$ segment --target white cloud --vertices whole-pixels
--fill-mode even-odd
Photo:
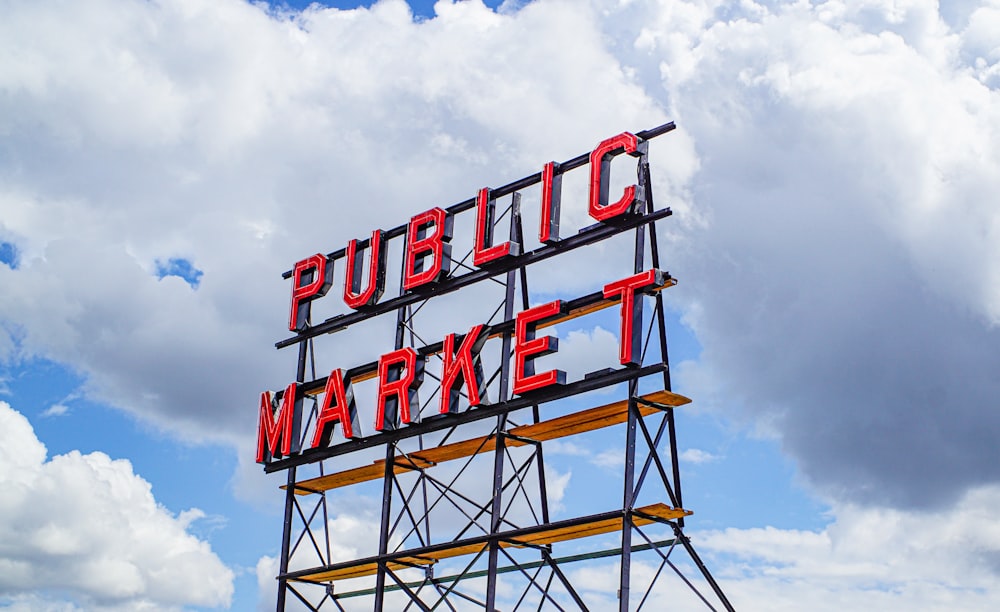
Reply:
[[[191,522],[205,515],[194,508],[175,517],[155,501],[149,483],[134,473],[128,460],[114,460],[99,452],[83,455],[75,451],[46,460],[46,450],[25,418],[5,403],[0,401],[0,485],[5,492],[0,501],[0,603],[43,609],[72,609],[70,602],[46,599],[45,592],[64,591],[72,594],[72,600],[90,609],[178,609],[187,605],[227,606],[233,591],[233,574],[212,551],[209,545],[188,533]]]
[[[557,439],[546,442],[545,451],[546,455],[590,456],[591,450],[575,443]]]
[[[11,612],[78,612],[82,610],[70,602],[53,600],[34,594],[19,595],[8,598],[4,603],[4,610],[8,610]]]
[[[558,356],[550,359],[553,367],[558,367],[567,371],[567,381],[581,380],[586,374],[603,368],[618,367],[619,339],[617,334],[597,326],[592,329],[577,330],[569,331],[560,341]]]
[[[258,601],[257,608],[258,612],[269,612],[274,609],[274,603],[277,597],[277,582],[276,577],[279,572],[279,559],[276,557],[266,556],[262,556],[256,565],[255,570],[258,588]]]
[[[566,511],[566,507],[564,503],[565,494],[570,484],[572,476],[572,470],[562,473],[548,466],[545,467],[547,499],[549,510],[552,514],[560,514]]]
[[[962,48],[992,49],[996,40],[964,22],[950,26],[939,18],[935,2],[914,1],[903,4],[831,2],[723,5],[699,2],[632,2],[605,23],[623,37],[631,23],[640,34],[617,52],[649,90],[663,86],[680,126],[693,137],[701,162],[689,185],[694,215],[679,213],[673,220],[671,268],[683,281],[667,297],[680,303],[703,348],[694,376],[674,378],[678,389],[697,400],[716,395],[720,411],[775,434],[809,480],[827,494],[872,503],[925,506],[953,502],[966,488],[996,481],[998,419],[990,407],[1000,388],[994,373],[1000,366],[998,212],[993,194],[1000,188],[1000,94]],[[936,488],[938,497],[925,496],[926,487]]]
[[[771,527],[699,531],[689,524],[687,534],[735,609],[769,611],[861,609],[931,611],[996,609],[999,600],[994,587],[1000,567],[1000,534],[993,511],[1000,499],[1000,487],[992,486],[973,489],[956,504],[937,512],[895,510],[836,503],[832,510],[833,521],[822,530],[812,531]],[[593,608],[611,607],[618,583],[619,565],[604,562],[575,564],[566,568],[575,584],[581,585],[585,599]],[[698,610],[706,609],[668,567],[660,575],[643,608]],[[650,553],[637,553],[632,558],[632,598],[637,603],[653,579],[660,559]],[[719,607],[706,582],[681,547],[670,550],[670,559],[713,605]]]
[[[594,465],[603,469],[619,472],[624,469],[625,461],[624,453],[619,449],[609,449],[597,453],[590,458],[590,462]]]
[[[69,365],[87,377],[83,393],[190,438],[235,441],[253,434],[256,395],[265,388],[281,388],[294,371],[292,351],[275,352],[270,345],[283,337],[289,287],[279,274],[308,253],[333,250],[376,227],[398,226],[420,209],[462,201],[482,185],[509,181],[536,171],[544,161],[577,155],[611,133],[654,125],[666,118],[600,44],[599,15],[568,4],[540,2],[500,16],[476,2],[438,5],[439,17],[416,24],[403,0],[383,1],[368,9],[345,11],[315,9],[287,18],[237,0],[128,5],[107,2],[65,6],[58,16],[43,4],[13,8],[0,27],[0,39],[20,52],[0,63],[0,86],[9,93],[0,104],[7,166],[20,169],[0,177],[1,228],[20,252],[21,266],[0,271],[0,313],[17,334],[22,355],[40,355]],[[157,263],[181,258],[203,273],[196,290],[176,277],[157,278]]]
[[[61,403],[57,403],[52,405],[48,408],[42,412],[40,416],[45,417],[56,417],[66,415],[69,411],[69,407]]]
[[[682,461],[695,464],[699,464],[713,462],[720,460],[719,456],[700,449],[691,448],[685,450],[680,453],[679,458]]]
[[[905,609],[910,610],[993,610],[998,602],[994,587],[1000,560],[1000,537],[993,511],[1000,499],[1000,488],[989,486],[970,491],[957,505],[938,512],[913,512],[839,504],[834,509],[836,520],[819,532],[761,528],[701,532],[692,536],[696,546],[711,559],[711,568],[738,609],[763,610]]]

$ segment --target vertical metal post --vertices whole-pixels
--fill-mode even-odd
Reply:
[[[283,522],[283,529],[279,567],[278,590],[277,594],[276,607],[276,612],[284,612],[285,608],[287,585],[287,580],[282,577],[288,570],[288,558],[290,545],[293,507],[294,502],[295,466],[287,470],[287,486]]]
[[[683,503],[677,441],[675,427],[675,416],[673,408],[666,408],[666,414],[668,433],[668,441],[671,457],[671,466],[674,492],[678,506],[683,508]],[[663,376],[664,390],[672,390],[663,298],[662,293],[657,293],[655,297],[655,307],[661,356],[661,362],[668,366],[664,371]],[[646,212],[650,213],[654,210],[653,193],[648,157],[644,155],[640,160],[639,171],[639,179],[643,185],[646,198]],[[648,226],[650,243],[651,265],[655,268],[659,267],[660,261],[655,222],[650,222]],[[684,527],[684,517],[678,519],[679,526]]]
[[[379,557],[387,554],[389,535],[389,528],[392,523],[391,516],[392,486],[394,476],[393,463],[394,465],[395,444],[389,441],[386,445],[385,470],[383,481],[382,504],[380,519],[379,546],[378,551]],[[378,612],[383,611],[386,574],[386,567],[384,563],[379,561],[376,579],[374,610]]]
[[[623,486],[622,550],[621,555],[621,569],[619,593],[619,612],[627,612],[629,608],[631,561],[632,511],[634,503],[634,474],[637,406],[635,400],[638,382],[636,378],[629,381],[628,417],[627,424]]]
[[[283,519],[283,528],[279,566],[278,591],[276,601],[276,612],[284,612],[287,592],[287,580],[281,577],[287,573],[289,564],[289,555],[295,496],[296,468],[293,466],[287,470],[287,483],[285,505]],[[296,382],[300,383],[304,382],[307,362],[308,342],[304,340],[299,343],[297,365]]]
[[[634,489],[635,475],[635,451],[638,408],[635,399],[638,394],[638,378],[631,378],[628,385],[628,412],[623,483],[623,506],[621,572],[619,594],[619,612],[627,612],[629,607],[631,560],[632,512],[636,493]],[[633,265],[634,273],[639,274],[644,268],[645,242],[645,229],[641,226],[635,230]],[[633,321],[634,325],[643,326],[642,321]],[[643,299],[641,295],[635,299]]]
[[[500,529],[502,508],[503,472],[506,441],[505,442],[507,414],[503,413],[497,416],[490,526],[490,535],[494,536]],[[486,602],[486,612],[493,612],[495,608],[497,581],[497,570],[499,558],[499,546],[497,541],[491,538],[489,545]],[[509,397],[509,379],[510,373],[512,332],[504,334],[502,341],[499,401],[504,403]],[[517,276],[517,269],[511,269],[506,275],[504,306],[504,320],[511,320],[514,315],[515,288]],[[512,195],[511,210],[511,225],[510,238],[516,242],[519,238],[517,232],[520,216],[520,195],[515,191]]]
[[[503,485],[504,449],[505,443],[506,414],[497,416],[497,429],[494,459],[491,514],[490,512],[490,536],[494,535],[499,531],[502,507],[501,501]],[[491,539],[489,543],[487,588],[486,599],[486,610],[492,612],[495,608],[497,581],[497,571],[499,559],[499,546],[497,540]]]
[[[392,522],[391,516],[392,486],[395,475],[394,467],[395,459],[395,442],[387,442],[386,447],[385,462],[383,478],[382,506],[380,517],[380,524],[378,556],[384,556],[388,553],[389,533]],[[377,568],[374,609],[377,612],[382,612],[384,604],[384,596],[386,576],[386,565],[380,561]],[[397,319],[395,332],[394,349],[402,349],[405,339],[405,333],[409,309],[408,305],[397,309]],[[400,294],[405,293],[404,285],[406,260],[404,256],[400,271]]]

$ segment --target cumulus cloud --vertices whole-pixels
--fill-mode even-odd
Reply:
[[[284,336],[288,285],[279,274],[308,253],[334,250],[376,228],[402,224],[416,211],[465,199],[482,186],[535,173],[545,160],[573,157],[613,132],[655,125],[666,118],[600,44],[599,15],[557,3],[541,3],[499,15],[478,2],[438,3],[436,19],[416,22],[403,0],[385,0],[368,9],[341,11],[314,7],[301,13],[270,12],[262,5],[226,0],[220,2],[100,3],[62,7],[58,15],[45,3],[14,7],[0,28],[4,44],[20,52],[4,55],[0,76],[4,171],[0,177],[0,235],[20,254],[17,269],[1,266],[3,345],[17,346],[18,356],[43,356],[71,366],[87,376],[83,392],[189,438],[235,441],[252,434],[257,392],[282,388],[294,369],[292,351],[274,352],[271,344]],[[184,262],[198,280],[164,273],[164,262]]]
[[[258,561],[255,568],[255,572],[258,588],[258,604],[257,608],[258,612],[269,612],[274,606],[273,602],[277,599],[277,582],[275,577],[279,572],[279,558],[268,556],[263,556]]]
[[[1000,536],[992,513],[1000,498],[1000,490],[994,485],[973,489],[952,507],[934,513],[868,508],[850,504],[834,507],[836,520],[821,531],[803,531],[772,528],[736,529],[698,533],[693,537],[697,547],[712,557],[713,570],[739,609],[766,610],[903,609],[914,610],[989,610],[996,607],[994,588],[997,579]]]
[[[661,88],[680,125],[695,141],[700,163],[689,183],[691,206],[673,219],[680,229],[671,234],[671,268],[683,281],[669,296],[678,300],[704,351],[679,382],[693,398],[714,397],[718,409],[774,434],[823,493],[869,503],[924,507],[953,502],[968,488],[997,481],[999,418],[991,408],[1000,389],[995,373],[1000,366],[998,214],[994,195],[1000,185],[1000,95],[990,74],[996,64],[997,30],[982,26],[994,17],[995,4],[942,18],[935,2],[720,3],[694,2],[636,2],[609,10],[608,29],[616,32],[621,60],[631,63],[648,91]]]
[[[30,422],[4,402],[0,402],[0,482],[4,495],[0,497],[0,604],[27,609],[73,610],[78,603],[89,609],[128,610],[151,609],[179,609],[185,606],[227,606],[233,593],[233,574],[212,551],[209,544],[189,534],[191,522],[204,516],[196,508],[175,516],[155,501],[149,483],[134,473],[128,460],[114,460],[99,452],[83,455],[76,451],[46,459],[46,447],[36,438]],[[65,591],[73,594],[73,604],[45,594]]]
[[[558,362],[552,357],[553,366],[566,371],[567,375],[567,380],[571,381],[583,379],[585,375],[591,372],[618,365],[617,361],[619,348],[619,340],[617,332],[613,333],[597,326],[589,330],[576,330],[570,331],[560,340]]]

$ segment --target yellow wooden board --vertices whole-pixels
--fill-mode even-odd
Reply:
[[[522,547],[528,545],[540,546],[570,540],[621,531],[623,520],[620,516],[595,520],[576,525],[544,529],[499,543],[501,547]],[[481,552],[487,545],[481,542],[450,547],[416,556],[401,557],[397,562],[388,562],[388,567],[395,571],[413,566],[429,565],[441,560]],[[296,580],[323,582],[373,575],[377,572],[377,564],[373,561],[334,570],[322,571],[296,578]],[[671,520],[692,515],[691,511],[679,508],[674,508],[662,503],[658,503],[636,509],[635,512],[667,520]],[[653,519],[633,514],[633,523],[636,527],[654,523]]]
[[[616,298],[606,299],[575,309],[560,317],[541,323],[535,327],[540,329],[560,324],[594,312],[596,312],[620,303],[620,298]],[[663,285],[651,289],[650,293],[655,293],[676,285],[677,281],[673,278],[668,278]]]
[[[517,437],[540,441],[545,441],[582,433],[622,423],[627,420],[628,400],[622,400],[533,424],[512,428],[509,433]],[[430,467],[436,464],[494,450],[496,439],[492,436],[485,436],[421,450],[397,458],[394,473],[400,473],[414,469]],[[295,486],[297,494],[306,495],[382,478],[385,472],[384,459],[371,464],[298,482]],[[669,391],[662,390],[641,396],[644,401],[666,406],[675,407],[690,403],[691,399]],[[640,403],[639,410],[645,417],[657,410]],[[527,443],[520,440],[507,438],[507,446],[521,446]]]
[[[369,562],[363,564],[351,566],[335,570],[320,572],[302,577],[298,580],[318,582],[325,582],[337,580],[342,580],[373,575],[377,572],[377,562]],[[430,559],[424,559],[413,557],[408,557],[400,560],[406,563],[390,562],[386,565],[393,571],[397,571],[415,566],[428,565],[435,563]]]

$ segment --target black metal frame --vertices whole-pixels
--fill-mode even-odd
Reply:
[[[643,365],[597,372],[565,386],[551,386],[529,396],[510,397],[510,359],[515,313],[528,307],[528,268],[531,264],[630,230],[635,234],[632,274],[661,265],[654,223],[670,215],[669,207],[655,211],[645,141],[673,130],[672,122],[637,134],[643,144],[638,152],[638,179],[644,199],[643,209],[614,222],[594,225],[562,240],[502,260],[483,270],[459,265],[454,273],[424,292],[405,292],[369,307],[322,321],[275,345],[280,348],[298,344],[297,382],[307,395],[322,389],[327,380],[316,376],[312,339],[382,314],[396,312],[395,349],[411,346],[424,356],[439,353],[442,343],[416,347],[414,305],[490,278],[504,287],[504,296],[493,315],[504,314],[501,322],[488,321],[487,333],[502,340],[500,364],[487,378],[497,391],[497,401],[442,418],[422,420],[418,417],[409,426],[275,460],[264,467],[267,472],[288,471],[276,610],[285,612],[290,593],[306,610],[344,610],[341,600],[368,597],[374,610],[387,610],[386,593],[404,593],[406,609],[454,609],[458,599],[486,610],[497,609],[499,575],[520,574],[525,586],[513,609],[531,604],[538,609],[591,609],[562,566],[585,560],[616,558],[620,562],[618,610],[642,609],[664,568],[669,567],[713,611],[712,597],[722,609],[734,609],[684,533],[684,517],[671,520],[644,514],[635,505],[641,491],[658,485],[672,507],[683,507],[673,407],[648,403],[640,397],[640,380],[651,378],[666,391],[671,390],[663,296],[659,291],[652,295],[653,314],[643,336]],[[541,405],[620,383],[628,383],[628,404],[621,508],[555,522],[550,518],[542,442],[523,439],[528,451],[513,453],[506,442],[516,424],[511,416],[528,410],[530,423],[540,423]],[[345,562],[332,562],[326,491],[299,501],[307,487],[297,482],[297,467],[316,463],[322,476],[329,459],[384,446],[384,464],[378,554]],[[487,439],[495,449],[471,454],[450,480],[438,478],[403,447],[415,440],[421,449],[427,435],[442,432],[444,441],[467,423],[495,419]],[[610,519],[622,521],[620,548],[555,557],[557,544],[525,545],[525,538],[554,529],[571,529]],[[502,217],[509,215],[510,240],[524,248],[519,191],[542,181],[539,173],[491,191],[497,197],[512,196]],[[362,566],[375,567],[375,586],[337,592],[331,580],[310,578]],[[654,578],[640,595],[632,596],[632,554],[651,550],[660,561]],[[463,489],[462,477],[492,451],[491,481],[485,501],[476,499],[482,492]],[[460,572],[438,578],[423,559],[461,547],[468,559]],[[710,592],[703,594],[670,557],[678,548],[686,552]],[[465,516],[451,540],[441,539],[434,518],[445,511]],[[515,500],[528,507],[531,524],[518,525],[512,517]],[[635,522],[668,527],[673,537],[658,540]],[[563,174],[588,163],[586,153],[555,166]],[[599,292],[567,302],[567,308],[585,307],[604,299]],[[378,364],[370,363],[346,371],[347,378],[372,373]],[[399,572],[411,566],[424,571],[422,580],[406,580]],[[474,198],[448,208],[452,215],[474,209]],[[406,225],[384,232],[386,239],[404,236]],[[669,452],[669,464],[658,454],[665,435]],[[342,249],[327,255],[334,260],[345,256]],[[658,409],[645,417],[639,405]],[[643,542],[633,546],[633,534]],[[309,423],[302,430],[303,445]]]

